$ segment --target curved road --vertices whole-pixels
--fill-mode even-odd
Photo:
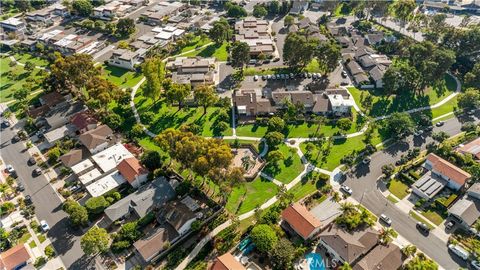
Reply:
[[[457,257],[449,253],[445,242],[440,239],[431,233],[427,236],[422,235],[416,228],[416,220],[407,215],[389,201],[380,191],[383,187],[382,182],[377,182],[377,180],[382,174],[381,167],[386,164],[393,164],[400,159],[400,156],[413,147],[420,147],[425,150],[426,144],[433,141],[430,136],[420,138],[416,137],[415,138],[409,137],[406,142],[399,142],[382,151],[377,152],[371,156],[371,161],[370,165],[358,165],[355,169],[354,173],[345,180],[345,184],[353,189],[353,198],[354,198],[377,216],[384,213],[392,219],[392,227],[401,235],[410,242],[414,244],[425,253],[436,261],[441,266],[446,269],[458,269],[459,266],[466,267],[466,264]],[[433,132],[443,131],[451,136],[461,132],[461,121],[469,119],[462,119],[453,118],[446,121],[442,127],[435,127]],[[476,123],[479,122],[477,113]]]

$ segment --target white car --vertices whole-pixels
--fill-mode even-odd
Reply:
[[[6,170],[8,173],[12,173],[15,172],[15,171],[12,165],[6,165]]]
[[[256,75],[254,75],[253,79],[254,81],[258,81],[258,76]]]
[[[350,195],[352,195],[353,191],[351,188],[345,185],[341,185],[341,188],[340,189],[346,193]]]
[[[382,221],[389,226],[391,226],[392,222],[392,220],[387,216],[385,214],[381,214],[380,219]]]
[[[463,260],[467,260],[470,255],[470,253],[463,248],[457,245],[451,244],[449,246],[448,244],[448,249],[456,255],[463,259]]]
[[[362,162],[364,164],[369,164],[371,161],[371,157],[367,157],[363,159]]]
[[[43,232],[47,232],[50,228],[48,224],[45,220],[41,220],[40,223],[41,228]]]

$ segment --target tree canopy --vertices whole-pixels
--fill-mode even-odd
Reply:
[[[116,29],[115,33],[120,36],[123,37],[128,37],[132,34],[135,33],[135,29],[136,31],[134,20],[130,18],[123,18],[119,19],[116,25]]]
[[[244,42],[241,42],[237,41],[232,44],[231,51],[231,58],[232,66],[237,67],[243,68],[250,60],[250,48],[248,44]]]
[[[405,113],[395,112],[390,117],[385,120],[386,122],[386,127],[389,133],[390,134],[395,138],[401,138],[404,136],[412,133],[414,128],[414,123],[411,117],[408,113]]]
[[[212,27],[209,31],[209,35],[210,39],[211,39],[218,44],[220,44],[225,41],[229,40],[231,38],[232,32],[228,23],[226,20],[222,19],[215,22],[214,22]]]
[[[83,252],[88,255],[95,255],[107,251],[109,248],[109,243],[110,239],[109,235],[105,229],[94,226],[83,235],[80,242]]]
[[[277,243],[278,242],[278,238],[275,231],[273,230],[271,226],[264,224],[259,224],[261,225],[256,225],[252,230],[250,236],[257,249],[261,252],[266,253],[272,250]]]

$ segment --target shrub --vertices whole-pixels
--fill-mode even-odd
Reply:
[[[91,198],[86,201],[85,206],[90,214],[99,214],[103,212],[105,208],[107,208],[109,205],[108,201],[102,196],[98,196],[100,197],[95,197]]]
[[[42,256],[40,257],[38,257],[35,261],[34,265],[36,268],[40,268],[42,266],[46,264],[47,260],[48,259]]]
[[[120,241],[118,241],[114,242],[111,246],[112,252],[117,253],[119,253],[124,250],[130,247],[131,245],[130,241],[124,240]]]
[[[50,245],[46,247],[45,247],[44,251],[45,255],[49,258],[53,258],[55,255],[55,251],[51,245]]]

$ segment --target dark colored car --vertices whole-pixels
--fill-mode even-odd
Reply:
[[[30,195],[26,195],[24,201],[26,205],[31,205],[32,203],[31,196]]]
[[[12,142],[15,143],[19,141],[20,141],[20,137],[17,135],[16,135],[12,138]]]
[[[421,222],[417,222],[416,226],[418,230],[419,229],[421,232],[425,233],[429,233],[430,229],[426,224]]]
[[[21,192],[23,192],[25,189],[26,188],[22,185],[24,184],[18,183],[17,186],[17,190]]]
[[[37,163],[35,159],[36,158],[30,157],[27,162],[27,164],[31,166],[31,165],[35,165]]]
[[[32,174],[35,176],[38,176],[42,174],[42,173],[41,169],[37,168],[35,169],[34,169]]]

